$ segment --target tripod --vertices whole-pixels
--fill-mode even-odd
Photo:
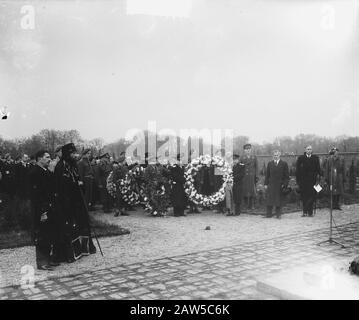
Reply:
[[[321,242],[316,245],[320,245],[326,243],[333,243],[339,245],[343,248],[345,248],[345,246],[344,245],[333,238],[333,221],[335,225],[335,228],[337,228],[333,216],[333,156],[331,156],[330,161],[330,222],[329,239]]]

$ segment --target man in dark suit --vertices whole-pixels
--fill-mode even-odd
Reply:
[[[318,182],[318,180],[321,174],[320,163],[318,156],[312,154],[312,146],[308,145],[305,149],[305,153],[303,155],[299,156],[296,165],[296,181],[299,188],[303,205],[303,216],[313,217],[313,207],[316,197],[316,191],[314,187]]]
[[[37,164],[31,168],[31,172],[29,174],[30,190],[30,194],[33,218],[34,236],[36,252],[37,269],[51,271],[53,266],[60,265],[52,261],[50,255],[52,247],[56,240],[54,236],[55,226],[55,222],[53,202],[54,198],[53,175],[48,169],[51,159],[49,154],[46,150],[42,150],[36,153],[36,158]]]
[[[279,158],[281,154],[279,150],[275,150],[273,153],[273,160],[269,162],[267,167],[264,185],[267,192],[267,210],[266,217],[268,218],[272,217],[272,210],[274,205],[276,209],[276,216],[279,220],[281,217],[281,211],[283,204],[284,196],[282,192],[282,188],[288,186],[289,178],[289,171],[288,164],[284,161]]]

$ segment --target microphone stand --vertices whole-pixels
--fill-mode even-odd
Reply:
[[[335,225],[335,222],[333,216],[333,156],[331,156],[329,164],[330,164],[330,224],[329,235],[329,239],[318,243],[319,247],[322,244],[327,243],[327,242],[331,244],[333,243],[339,245],[343,248],[345,248],[345,246],[341,243],[337,241],[337,240],[333,238],[333,221]],[[335,227],[337,228],[336,224]]]

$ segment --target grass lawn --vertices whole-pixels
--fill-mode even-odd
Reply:
[[[0,249],[4,249],[20,247],[33,245],[30,231],[18,229],[14,230],[5,229],[1,227],[2,225],[0,220]],[[105,237],[122,235],[131,233],[128,229],[122,228],[119,226],[106,223],[94,218],[94,214],[90,213],[90,216],[92,229],[97,236],[98,237]]]

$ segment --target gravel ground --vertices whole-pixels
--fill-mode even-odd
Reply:
[[[207,250],[249,242],[267,239],[283,235],[289,235],[312,230],[329,227],[329,209],[320,209],[313,218],[302,218],[300,212],[284,214],[281,219],[267,219],[257,215],[226,216],[212,212],[203,212],[199,214],[191,214],[184,217],[155,217],[149,216],[142,212],[130,212],[130,216],[115,217],[111,214],[98,213],[98,219],[119,225],[130,230],[131,234],[99,239],[105,256],[101,257],[100,253],[83,258],[72,264],[63,264],[51,272],[36,270],[35,279],[36,281],[52,277],[59,277],[77,273],[110,267],[121,264],[127,264]],[[0,250],[0,287],[19,284],[22,275],[21,268],[27,265],[35,266],[35,250],[32,246],[20,248]],[[359,204],[343,206],[343,211],[334,211],[335,222],[339,225],[359,221]],[[206,226],[210,226],[210,230],[205,230]]]

